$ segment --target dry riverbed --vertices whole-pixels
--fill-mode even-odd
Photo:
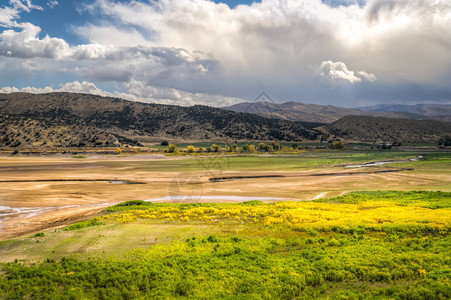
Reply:
[[[406,190],[436,187],[445,190],[451,183],[450,177],[442,174],[433,174],[413,172],[413,168],[392,166],[388,164],[364,165],[358,168],[348,168],[344,165],[318,165],[311,167],[300,167],[295,172],[291,167],[288,171],[281,167],[273,168],[269,165],[243,170],[228,166],[220,156],[215,162],[210,159],[206,165],[201,158],[183,157],[166,158],[159,156],[105,156],[98,155],[81,159],[68,157],[0,157],[0,240],[31,233],[51,228],[57,228],[99,214],[105,208],[113,204],[136,199],[154,201],[183,203],[198,202],[237,202],[250,200],[273,201],[282,201],[286,200],[305,201],[344,194],[349,191],[391,189]],[[298,163],[299,158],[293,158],[293,164]]]

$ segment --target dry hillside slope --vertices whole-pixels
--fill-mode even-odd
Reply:
[[[413,143],[432,142],[437,142],[446,135],[451,135],[451,123],[428,120],[398,119],[378,117],[354,116],[348,116],[328,125],[324,128],[333,135],[344,139],[368,142],[409,142]]]
[[[391,105],[393,106],[384,105],[364,108],[360,109],[339,107],[328,105],[327,106],[312,104],[308,104],[296,102],[288,102],[279,104],[263,101],[246,102],[224,107],[226,109],[237,112],[245,112],[252,113],[271,118],[278,118],[283,119],[309,122],[330,123],[336,121],[345,116],[354,115],[395,118],[432,119],[443,121],[451,121],[451,106],[447,105],[418,105],[414,106],[404,105]]]
[[[94,128],[82,125],[68,125],[46,120],[41,120],[28,117],[13,115],[0,115],[0,147],[94,147],[114,147],[128,145],[136,146],[140,144],[135,141]]]
[[[231,112],[227,110],[204,106],[185,107],[133,102],[120,99],[83,94],[65,93],[34,94],[22,93],[13,93],[11,94],[0,94],[0,113],[12,115],[18,115],[55,121],[70,125],[81,125],[93,127],[120,135],[138,137],[172,138],[192,140],[219,139],[254,140],[282,140],[289,141],[314,140],[321,138],[321,132],[311,128],[317,125],[313,124],[266,118],[252,114]]]

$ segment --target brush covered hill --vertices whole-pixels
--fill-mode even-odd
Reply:
[[[105,131],[90,127],[81,125],[67,125],[47,120],[43,120],[22,116],[0,114],[0,147],[94,147],[113,147],[129,145],[138,147],[139,143],[121,136],[112,134]]]
[[[117,98],[104,97],[84,94],[64,93],[34,94],[24,93],[13,93],[9,94],[0,94],[0,110],[2,114],[16,115],[52,121],[72,126],[84,126],[91,127],[119,135],[130,137],[144,137],[173,138],[189,140],[222,139],[251,140],[282,140],[287,141],[314,140],[319,139],[322,133],[312,128],[315,124],[276,119],[270,119],[247,113],[239,113],[217,108],[199,105],[188,107],[143,103],[127,101]]]
[[[432,116],[442,116],[451,115],[451,105],[447,104],[420,104],[412,105],[390,104],[383,104],[379,105],[360,108],[363,110],[368,111],[376,111],[380,112],[384,111],[401,112],[406,112],[415,114],[419,115]]]
[[[323,127],[332,135],[348,140],[362,141],[367,142],[403,142],[418,143],[437,142],[443,137],[451,134],[451,123],[431,120],[398,119],[378,117],[354,116],[346,116],[337,121]]]
[[[368,114],[368,113],[355,109],[330,106],[331,105],[325,106],[313,104],[309,104],[294,102],[289,102],[277,104],[272,102],[262,101],[255,102],[246,102],[224,107],[226,109],[237,112],[246,112],[260,115],[269,118],[273,118],[311,122],[328,123],[335,121],[344,116],[349,115],[353,115]]]
[[[226,109],[237,112],[246,112],[260,115],[265,117],[299,121],[311,122],[330,123],[336,121],[345,116],[353,115],[358,116],[366,116],[396,118],[431,119],[445,121],[451,121],[451,106],[447,105],[417,105],[415,106],[401,105],[392,106],[384,105],[359,109],[353,108],[347,108],[328,105],[327,106],[312,104],[308,104],[296,102],[289,102],[277,104],[272,102],[264,101],[258,101],[256,102],[249,102],[239,103],[231,106],[223,107]],[[399,109],[401,107],[404,109]]]

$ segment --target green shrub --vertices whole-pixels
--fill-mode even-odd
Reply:
[[[317,230],[313,229],[309,229],[307,232],[309,235],[313,237],[318,236],[318,234],[319,234]]]
[[[251,206],[262,205],[263,203],[262,201],[256,200],[252,200],[250,201],[245,201],[241,203],[242,205]]]
[[[97,226],[105,224],[101,222],[96,218],[93,219],[89,220],[73,224],[65,228],[64,227],[64,231],[69,231],[76,230],[84,228]]]
[[[148,209],[155,206],[162,205],[164,206],[164,204],[159,204],[157,205],[151,202],[147,202],[142,200],[130,200],[132,201],[128,201],[121,203],[120,203],[108,208],[106,211],[111,212],[120,211],[139,210],[143,210]]]
[[[215,236],[217,235],[211,235],[209,236],[208,236],[206,240],[209,242],[214,243],[218,242],[220,240]]]
[[[128,201],[114,205],[118,207],[131,206],[137,206],[141,205],[148,206],[153,204],[151,202],[147,202],[142,200],[130,200],[132,201]]]
[[[194,285],[192,281],[188,279],[184,278],[176,284],[175,291],[175,295],[178,296],[188,296],[193,293],[192,292]]]

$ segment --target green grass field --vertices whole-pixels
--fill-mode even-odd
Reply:
[[[159,171],[178,172],[201,171],[207,168],[214,170],[219,168],[238,171],[243,170],[252,171],[265,170],[278,170],[289,171],[316,168],[325,168],[337,165],[346,164],[354,164],[390,160],[406,160],[418,157],[422,152],[377,151],[343,151],[318,150],[314,151],[306,151],[301,153],[280,155],[281,154],[255,154],[211,155],[193,155],[191,159],[169,160],[162,160],[146,162],[121,162],[120,164],[131,168],[142,169],[142,171]],[[426,155],[429,159],[430,164],[434,164],[436,159],[441,159],[450,166],[450,154],[432,153]],[[103,163],[107,166],[119,163],[112,161]],[[188,157],[191,155],[184,155]]]
[[[296,197],[303,188],[313,184],[312,194],[327,191],[340,197],[322,198],[311,201],[265,203],[257,201],[234,203],[203,203],[185,204],[144,202],[140,200],[128,201],[108,208],[93,218],[57,229],[40,231],[0,242],[0,299],[292,299],[451,299],[451,188],[449,184],[451,157],[447,152],[430,153],[393,151],[345,151],[315,150],[293,154],[188,156],[157,160],[92,160],[89,156],[77,161],[83,161],[83,167],[72,174],[87,176],[106,173],[112,176],[149,172],[149,176],[177,172],[200,174],[205,170],[248,171],[253,175],[270,171],[310,171],[325,172],[347,170],[344,166],[379,161],[403,161],[386,165],[413,169],[407,172],[372,175],[368,177],[348,176],[299,178],[295,177],[204,184],[204,193],[221,192],[239,188],[246,192],[250,189],[271,196]],[[120,193],[130,187],[125,185],[116,187]],[[423,154],[423,158],[417,161],[407,161]],[[136,185],[133,189],[145,189],[146,185]],[[55,175],[65,171],[56,168]]]
[[[61,230],[0,242],[3,260],[8,257],[10,262],[1,264],[0,291],[4,298],[119,299],[147,298],[248,299],[292,299],[296,298],[341,299],[449,299],[451,295],[450,278],[451,232],[451,193],[435,192],[366,192],[310,202],[285,202],[264,204],[258,201],[230,204],[155,204],[138,201],[129,202],[111,207],[101,217]]]

